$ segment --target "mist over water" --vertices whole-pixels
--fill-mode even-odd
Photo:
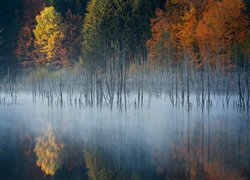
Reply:
[[[173,106],[167,95],[156,96],[145,93],[142,106],[137,106],[137,94],[131,93],[127,99],[127,109],[122,109],[116,106],[111,109],[105,105],[101,107],[84,105],[80,106],[65,103],[63,107],[56,104],[48,106],[47,99],[37,98],[35,102],[32,94],[19,92],[15,104],[10,95],[2,93],[0,97],[5,98],[5,104],[0,104],[0,163],[1,179],[17,178],[22,179],[57,179],[68,177],[75,179],[128,179],[187,179],[192,178],[227,179],[231,177],[248,179],[250,158],[248,153],[250,148],[249,139],[249,116],[246,111],[241,110],[233,106],[234,99],[238,100],[236,96],[232,96],[228,107],[222,104],[224,95],[218,95],[211,97],[212,107],[207,106],[202,109],[196,104],[195,95],[190,96],[191,107],[188,111],[186,106]],[[35,149],[39,136],[43,139],[49,134],[53,134],[58,144],[64,144],[59,156],[61,165],[56,168],[53,176],[46,176],[36,163],[38,156]]]

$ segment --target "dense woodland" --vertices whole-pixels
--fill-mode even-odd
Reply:
[[[249,40],[250,36],[249,25],[249,2],[245,0],[201,0],[197,1],[191,0],[169,0],[165,2],[161,0],[114,0],[110,1],[98,0],[66,0],[62,1],[56,0],[20,0],[16,1],[2,0],[0,5],[1,31],[1,62],[8,65],[12,63],[40,67],[38,66],[71,67],[81,60],[93,64],[97,67],[103,67],[108,59],[118,57],[119,61],[123,61],[127,68],[133,63],[169,64],[177,64],[182,62],[187,55],[198,68],[202,68],[207,60],[212,66],[219,65],[225,65],[228,69],[237,64],[246,64],[249,60]]]
[[[230,93],[238,94],[239,98],[238,105],[242,107],[249,107],[250,97],[250,59],[250,36],[249,7],[250,3],[246,0],[124,0],[92,0],[88,1],[80,0],[23,0],[16,1],[2,0],[0,5],[1,31],[1,75],[3,89],[12,82],[27,83],[19,77],[15,79],[10,76],[20,71],[29,72],[32,82],[31,87],[42,94],[58,88],[61,103],[63,91],[69,91],[65,88],[74,86],[85,90],[85,98],[89,98],[92,105],[95,95],[97,102],[105,98],[111,108],[117,92],[117,102],[125,101],[130,86],[138,91],[138,101],[143,100],[143,90],[166,91],[172,103],[189,104],[189,94],[195,93],[202,97],[203,106],[206,98],[210,104],[210,93],[226,93],[227,105],[230,99]],[[63,73],[55,78],[52,74],[59,71]],[[48,86],[44,89],[46,82]]]

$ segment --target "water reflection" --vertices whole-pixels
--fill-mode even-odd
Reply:
[[[17,106],[1,107],[0,140],[0,179],[48,179],[92,179],[96,180],[121,179],[193,179],[250,179],[250,174],[250,146],[249,142],[250,132],[249,116],[243,112],[236,109],[224,110],[219,106],[208,111],[197,112],[194,107],[188,111],[184,108],[171,106],[161,98],[154,98],[148,99],[145,95],[144,102],[152,105],[138,109],[128,108],[126,112],[114,109],[110,112],[104,109],[92,108],[77,109],[68,107],[66,112],[60,108],[45,107],[42,103],[35,106],[24,98],[26,106]]]
[[[41,168],[41,170],[47,174],[48,175],[54,175],[57,170],[61,168],[62,162],[62,153],[64,145],[61,143],[59,143],[55,136],[55,134],[53,133],[51,128],[49,128],[44,134],[44,135],[37,137],[34,151],[36,154],[37,158],[36,165]]]

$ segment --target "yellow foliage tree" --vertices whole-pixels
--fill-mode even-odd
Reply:
[[[64,38],[62,19],[60,13],[56,12],[56,11],[53,6],[49,6],[51,7],[45,7],[41,12],[36,18],[37,24],[33,32],[34,32],[35,38],[35,50],[37,62],[40,64],[51,65],[60,65],[67,66],[66,51],[63,47],[62,42]]]

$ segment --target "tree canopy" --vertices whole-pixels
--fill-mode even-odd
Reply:
[[[36,18],[37,24],[33,32],[34,32],[35,40],[35,50],[37,61],[38,63],[47,64],[56,64],[67,65],[66,57],[66,50],[62,47],[62,42],[65,36],[63,32],[63,27],[61,14],[57,12],[56,11],[53,6],[49,6],[51,7],[45,7],[41,12]]]
[[[231,53],[230,50],[233,44],[243,41],[246,37],[247,31],[249,27],[249,22],[248,15],[246,12],[246,5],[243,0],[238,0],[234,1],[228,0],[219,1],[215,0],[209,0],[207,1],[202,0],[198,1],[169,1],[166,4],[165,10],[161,9],[157,9],[156,18],[151,19],[151,25],[152,37],[148,40],[148,45],[150,52],[150,58],[154,61],[166,59],[173,59],[177,60],[187,53],[193,58],[196,63],[200,64],[205,56],[209,57],[213,63],[214,56],[219,54],[223,55],[227,55]]]
[[[15,5],[11,4],[5,0],[0,2],[2,7],[6,7],[9,12],[5,10],[0,10],[2,23],[0,27],[6,29],[0,34],[7,46],[1,46],[0,52],[3,54],[14,54],[17,61],[23,64],[31,64],[39,66],[54,66],[59,67],[72,66],[77,63],[80,58],[87,62],[94,62],[102,67],[107,60],[107,57],[120,59],[123,57],[128,65],[135,62],[138,64],[145,62],[162,63],[170,62],[179,63],[187,54],[195,64],[202,65],[205,57],[211,60],[211,64],[215,63],[215,56],[219,56],[232,62],[229,57],[236,51],[233,50],[236,46],[242,56],[250,55],[248,46],[249,42],[249,3],[245,0],[154,0],[81,0],[18,0]]]

